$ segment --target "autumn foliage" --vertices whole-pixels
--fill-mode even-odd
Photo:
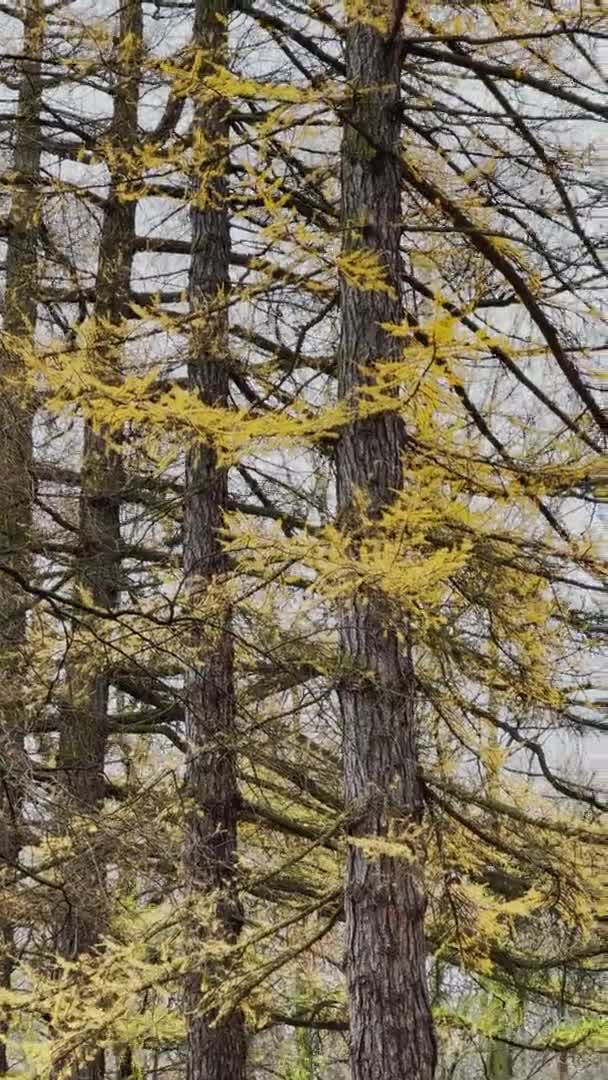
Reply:
[[[605,559],[600,528],[606,495],[606,416],[601,397],[606,340],[603,152],[607,111],[601,57],[608,42],[608,18],[602,4],[287,0],[126,0],[121,4],[0,4],[0,73],[9,120],[2,125],[0,422],[0,1074],[94,1080],[182,1074],[193,1080],[293,1079],[419,1080],[550,1075],[592,1077],[605,1040],[605,809],[593,762],[605,735]]]

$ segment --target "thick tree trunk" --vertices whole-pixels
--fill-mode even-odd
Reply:
[[[110,448],[106,435],[86,422],[84,434],[80,520],[81,560],[78,577],[96,606],[112,610],[118,606],[120,589],[120,503],[123,486],[123,471],[120,455]],[[104,768],[107,737],[109,682],[106,672],[82,673],[77,657],[71,672],[72,708],[61,733],[59,757],[64,779],[63,790],[66,812],[94,816],[103,803],[105,785]],[[129,181],[119,165],[112,174],[100,241],[94,311],[98,336],[96,361],[101,379],[120,382],[121,350],[119,333],[112,341],[111,325],[119,326],[127,309],[135,239],[136,200],[122,198],[121,186]],[[72,866],[65,890],[72,903],[64,915],[58,941],[61,954],[72,960],[94,948],[107,923],[105,861],[102,849],[77,857]],[[114,107],[111,136],[114,146],[129,153],[138,140],[137,119],[143,25],[141,0],[124,0],[120,8],[119,41],[130,45],[122,51],[114,93]],[[74,1074],[81,1080],[100,1080],[104,1073],[104,1053],[100,1049],[93,1060],[79,1065]]]
[[[194,943],[204,950],[205,937],[214,932],[229,944],[237,940],[242,920],[235,879],[239,795],[236,774],[236,728],[231,615],[228,607],[214,619],[214,630],[200,648],[186,679],[187,790],[193,809],[187,821],[184,858],[192,902],[213,896],[215,929],[199,925],[193,929]],[[203,148],[195,161],[192,206],[191,309],[202,318],[195,323],[188,373],[190,386],[208,405],[227,406],[229,389],[228,354],[229,224],[227,197],[228,142],[227,101],[203,96],[195,104],[193,145]],[[210,584],[228,570],[218,533],[227,504],[227,474],[210,446],[199,444],[187,452],[184,516],[184,573],[192,599],[204,594]],[[187,979],[187,1080],[242,1080],[246,1071],[246,1037],[243,1017],[239,1009],[219,1021],[215,1008],[202,1007],[202,992],[221,995],[222,967],[200,962],[200,968]],[[198,0],[195,18],[195,47],[202,49],[204,60],[226,62],[228,0]]]
[[[396,4],[381,5],[387,21],[387,33],[360,22],[351,22],[346,39],[347,76],[354,95],[345,122],[342,150],[342,214],[345,252],[373,251],[382,264],[389,291],[357,289],[344,276],[341,282],[341,338],[339,356],[339,396],[354,404],[358,388],[372,380],[375,362],[400,356],[399,341],[380,328],[382,322],[401,322],[399,247],[401,210],[399,158],[400,46],[394,27],[397,17]],[[345,890],[347,983],[349,994],[352,1080],[432,1080],[437,1052],[427,991],[424,928],[425,900],[419,867],[387,856],[368,858],[359,846],[350,845]],[[344,737],[344,773],[346,802],[353,816],[352,834],[356,837],[387,838],[393,831],[421,821],[423,806],[417,771],[414,706],[414,680],[411,662],[380,595],[361,591],[342,612],[340,631],[345,673],[339,688]],[[337,448],[338,516],[346,529],[356,527],[355,493],[366,495],[369,515],[378,517],[402,485],[403,421],[394,411],[366,419],[355,419],[343,432]]]
[[[24,61],[17,106],[14,165],[17,181],[9,217],[2,347],[0,351],[0,547],[3,561],[27,581],[31,570],[29,548],[32,513],[31,471],[32,449],[32,413],[10,387],[24,367],[22,349],[33,343],[36,319],[37,244],[40,208],[39,201],[41,76],[39,59],[43,44],[42,0],[28,0],[24,14],[23,55],[34,59]],[[21,698],[26,670],[26,595],[10,577],[0,574],[0,881],[5,883],[12,878],[20,847],[19,830],[24,792],[24,740],[26,716]],[[14,930],[11,920],[0,916],[0,987],[10,989],[14,965]],[[0,1075],[7,1073],[9,1065],[5,1040],[9,1021],[0,1013]]]

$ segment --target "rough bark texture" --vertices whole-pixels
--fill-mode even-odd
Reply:
[[[11,203],[6,264],[6,285],[0,356],[0,544],[1,560],[27,580],[31,571],[29,547],[32,512],[31,471],[32,449],[32,414],[9,383],[18,377],[24,363],[20,349],[33,342],[36,314],[37,243],[39,222],[40,117],[41,85],[39,59],[23,61],[15,128],[14,168],[19,182]],[[24,793],[24,752],[25,714],[21,699],[26,662],[26,596],[11,578],[0,574],[0,884],[11,879],[20,848],[19,829]],[[40,57],[43,41],[42,0],[29,0],[24,10],[24,56]],[[10,988],[13,968],[14,929],[10,919],[3,919],[0,911],[0,988]],[[8,1071],[7,1049],[4,1040],[8,1025],[0,1014],[0,1076]]]
[[[359,386],[372,379],[374,362],[400,355],[399,341],[381,329],[380,322],[400,322],[403,316],[399,277],[399,222],[402,215],[398,161],[400,46],[396,36],[353,21],[348,30],[345,47],[348,78],[354,94],[345,122],[342,150],[342,208],[345,251],[371,250],[380,258],[391,291],[363,291],[341,281],[341,338],[339,358],[339,393],[343,400],[354,401]],[[425,904],[419,869],[399,859],[367,857],[359,847],[350,845],[345,890],[347,982],[349,994],[352,1080],[432,1080],[436,1051],[426,980],[423,924]],[[346,803],[353,815],[352,834],[361,837],[384,837],[422,819],[422,798],[417,772],[414,714],[414,682],[411,664],[380,597],[368,591],[357,595],[341,615],[341,644],[345,672],[339,690],[344,733],[344,771]],[[371,516],[379,515],[402,484],[402,458],[405,442],[404,423],[396,413],[353,421],[343,432],[337,448],[338,512],[344,527],[356,528],[355,492],[364,492]],[[396,6],[382,5],[391,30],[397,19]]]
[[[103,431],[97,432],[85,423],[80,506],[80,553],[79,578],[95,605],[111,610],[117,607],[120,590],[120,503],[124,481],[120,456],[110,448]],[[103,802],[105,785],[104,766],[107,737],[109,678],[103,670],[92,676],[79,670],[77,656],[71,673],[71,712],[61,732],[59,758],[63,775],[63,795],[67,812],[93,817]],[[118,166],[110,177],[110,190],[102,225],[96,283],[94,316],[98,326],[98,345],[96,360],[100,377],[110,382],[120,380],[121,355],[119,334],[113,341],[111,326],[120,324],[127,306],[135,241],[136,200],[121,198],[121,186],[129,182]],[[62,955],[73,960],[94,947],[105,927],[106,913],[105,879],[106,871],[103,849],[93,850],[75,860],[65,888],[72,904],[63,917],[58,943]],[[119,45],[111,136],[113,144],[129,152],[138,139],[137,116],[143,22],[141,0],[125,0],[120,8],[119,42],[130,42],[121,54]],[[93,1060],[80,1065],[73,1074],[81,1080],[100,1080],[104,1073],[104,1054],[101,1049]]]
[[[228,608],[214,620],[214,629],[200,648],[200,657],[189,671],[186,682],[187,792],[194,809],[188,819],[184,858],[192,901],[213,895],[216,931],[228,944],[236,940],[243,920],[234,882],[239,798],[236,774],[236,731],[231,616]],[[228,156],[227,101],[202,99],[195,104],[194,131],[202,134],[201,145],[213,148],[206,159],[204,150],[195,164],[192,209],[192,248],[190,290],[192,312],[203,316],[194,329],[189,367],[189,385],[207,404],[227,406],[229,388],[228,357],[228,315],[225,303],[229,286],[229,219],[226,201]],[[227,504],[227,474],[210,446],[198,445],[187,453],[184,513],[184,570],[191,597],[205,593],[211,582],[228,569],[218,533]],[[187,978],[187,1080],[239,1080],[246,1076],[246,1036],[243,1018],[239,1009],[219,1022],[214,1008],[202,1007],[201,994],[217,988],[221,994],[222,967],[201,963],[201,969]],[[227,18],[231,6],[228,0],[198,0],[195,18],[195,45],[203,50],[204,57],[224,61],[227,48]],[[204,950],[205,936],[214,931],[201,925],[193,930],[195,942]]]

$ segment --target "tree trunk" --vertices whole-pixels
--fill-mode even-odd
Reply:
[[[558,1058],[558,1080],[568,1080],[569,1076],[569,1064],[568,1053],[565,1051],[560,1051]]]
[[[80,516],[81,560],[78,577],[96,606],[111,610],[118,606],[120,591],[120,501],[124,484],[121,457],[109,446],[105,431],[95,431],[87,421],[84,430]],[[59,755],[63,778],[63,795],[67,812],[94,817],[103,803],[105,784],[104,769],[107,735],[109,680],[104,670],[92,675],[81,672],[77,656],[71,669],[71,714],[62,728]],[[110,176],[110,189],[102,226],[96,283],[94,318],[97,325],[96,365],[100,379],[119,382],[121,375],[121,335],[112,340],[111,325],[119,326],[127,311],[135,238],[136,200],[121,198],[121,185],[129,184],[127,171],[119,164]],[[66,889],[72,905],[64,914],[58,942],[62,955],[72,960],[94,948],[105,928],[107,913],[105,857],[100,848],[74,859]],[[120,8],[118,60],[111,131],[112,144],[129,154],[138,140],[137,118],[143,24],[141,0],[124,0]],[[100,1080],[105,1071],[103,1050],[99,1050],[93,1060],[79,1065],[73,1074],[81,1080]],[[129,47],[121,51],[120,43],[129,40]]]
[[[513,1076],[513,1052],[511,1047],[498,1039],[490,1040],[486,1064],[487,1080],[510,1080]],[[487,747],[489,752],[484,765],[486,795],[490,801],[499,801],[501,796],[500,773],[500,766],[495,764],[496,758],[496,752],[500,746],[497,727],[490,722],[487,733]],[[493,828],[497,839],[501,839],[504,833],[503,824],[499,814],[493,814]],[[491,714],[497,714],[499,707],[494,690],[490,689],[489,694],[488,706]],[[500,1034],[507,1035],[511,1034],[508,1024],[502,1024]],[[492,656],[496,650],[492,647]]]
[[[193,809],[187,821],[184,860],[192,901],[213,896],[215,929],[199,924],[193,927],[194,948],[204,949],[205,937],[214,932],[229,945],[237,939],[242,920],[235,879],[239,795],[236,774],[236,728],[231,615],[228,605],[214,620],[213,632],[198,647],[197,655],[186,677],[187,793]],[[195,103],[193,146],[200,148],[193,163],[192,240],[190,292],[192,312],[200,317],[194,325],[188,374],[190,387],[209,405],[227,406],[229,390],[228,352],[229,220],[226,200],[229,144],[228,101],[202,94]],[[213,581],[227,572],[227,563],[218,534],[227,504],[227,474],[209,445],[199,444],[187,452],[184,514],[184,574],[192,600],[203,595]],[[216,1008],[202,1007],[202,993],[220,995],[224,967],[205,963],[202,955],[197,969],[186,981],[188,1080],[241,1080],[246,1074],[246,1033],[240,1009],[219,1020]],[[194,42],[204,53],[203,74],[207,60],[224,63],[227,52],[227,19],[231,6],[228,0],[197,0]]]
[[[400,357],[399,340],[380,328],[381,322],[402,322],[403,310],[400,292],[399,222],[402,216],[399,167],[400,53],[396,4],[379,4],[388,21],[386,33],[361,22],[351,21],[346,38],[347,79],[354,93],[345,120],[341,155],[343,252],[372,251],[382,264],[389,291],[359,289],[341,277],[341,334],[338,375],[340,399],[355,404],[358,388],[372,380],[375,361]],[[349,993],[352,1080],[430,1080],[434,1073],[436,1049],[426,981],[424,921],[425,900],[419,867],[388,856],[369,858],[359,846],[349,846],[345,890],[347,984]],[[421,821],[424,803],[417,775],[413,665],[379,594],[361,590],[340,614],[340,635],[345,672],[338,689],[343,723],[345,798],[353,817],[353,837],[387,838],[395,830]],[[402,458],[405,442],[404,422],[395,411],[352,421],[343,431],[337,447],[337,490],[339,521],[352,530],[356,523],[355,494],[360,491],[367,499],[367,515],[378,518],[402,485]]]
[[[3,562],[27,581],[31,571],[29,547],[32,516],[31,465],[32,457],[32,412],[14,389],[24,365],[21,350],[33,343],[36,319],[37,248],[40,207],[39,198],[41,81],[39,60],[44,40],[42,0],[28,0],[24,14],[23,55],[34,59],[24,60],[18,98],[15,128],[14,168],[17,180],[9,217],[2,347],[0,353],[0,546]],[[8,884],[14,874],[20,848],[19,830],[24,792],[24,739],[26,719],[22,697],[23,683],[26,676],[26,595],[11,577],[0,574],[0,882]],[[14,963],[14,928],[10,919],[0,918],[0,989],[10,989]],[[0,1076],[9,1070],[6,1042],[8,1019],[0,1013]]]

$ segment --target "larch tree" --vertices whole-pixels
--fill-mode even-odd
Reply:
[[[130,0],[121,7],[116,46],[116,78],[112,88],[113,118],[108,134],[111,159],[109,189],[102,217],[94,295],[95,301],[89,325],[91,366],[101,378],[115,378],[121,367],[120,329],[128,307],[134,247],[136,202],[130,198],[128,171],[123,163],[137,139],[138,74],[137,55],[141,48],[142,12],[140,0]],[[93,605],[111,611],[118,605],[120,590],[120,496],[124,481],[121,458],[101,431],[84,424],[80,498],[78,584]],[[70,699],[62,729],[58,754],[63,777],[62,786],[78,816],[98,807],[104,798],[108,713],[109,675],[104,671],[87,673],[89,665],[80,657],[68,692]],[[104,864],[87,868],[77,859],[75,870],[75,894],[60,934],[62,952],[70,959],[94,946],[103,930]]]
[[[186,798],[190,800],[185,835],[185,860],[188,885],[194,900],[212,898],[218,934],[230,944],[236,941],[244,918],[235,880],[239,793],[236,770],[237,743],[234,655],[229,596],[228,562],[221,534],[228,505],[227,470],[211,440],[205,439],[189,447],[186,463],[184,502],[184,579],[194,604],[200,589],[223,587],[228,592],[206,630],[197,626],[190,670],[185,681]],[[208,407],[228,408],[230,373],[228,325],[230,280],[230,221],[228,207],[229,133],[229,99],[205,91],[204,79],[193,104],[192,143],[191,250],[189,294],[193,326],[188,363],[188,390]],[[192,1080],[239,1080],[246,1075],[246,1035],[243,1017],[238,1007],[218,1023],[213,1009],[201,1009],[203,973],[205,996],[218,995],[225,972],[221,960],[217,970],[193,971],[187,978],[185,1003],[188,1019],[187,1076]],[[229,0],[197,0],[192,47],[200,57],[200,74],[227,63]]]
[[[90,662],[86,629],[79,642],[78,628],[83,619],[77,616],[72,659],[68,653],[67,701],[60,735],[57,759],[62,811],[75,817],[69,830],[73,835],[74,857],[68,862],[64,891],[66,906],[59,911],[58,942],[60,954],[70,962],[96,948],[107,928],[107,857],[102,845],[86,843],[87,827],[95,827],[95,816],[105,797],[110,679],[106,668],[112,660],[101,653],[100,668]],[[120,378],[122,358],[121,328],[128,308],[134,251],[136,202],[131,196],[128,159],[138,135],[138,105],[143,22],[141,0],[125,0],[120,9],[112,68],[113,118],[107,134],[108,192],[102,214],[92,314],[84,329],[90,335],[88,349],[94,375],[111,381]],[[102,430],[85,421],[83,435],[76,584],[91,605],[110,612],[119,604],[121,580],[121,549],[120,500],[124,477],[121,456]],[[104,1074],[104,1056],[101,1047],[92,1059],[79,1065],[74,1075],[92,1080],[101,1080]]]
[[[358,390],[374,380],[375,364],[400,359],[402,343],[387,327],[403,322],[400,239],[402,181],[399,155],[402,101],[400,90],[403,49],[401,30],[402,4],[378,4],[369,21],[354,18],[347,30],[345,44],[346,77],[354,99],[344,107],[341,161],[341,223],[344,255],[372,257],[383,276],[381,287],[363,290],[343,273],[340,296],[341,331],[337,365],[338,395],[355,414],[340,433],[336,451],[337,508],[341,527],[351,534],[355,559],[359,532],[369,530],[402,488],[407,428],[397,408],[358,417]],[[436,1061],[435,1039],[426,984],[425,899],[421,865],[387,855],[370,855],[354,841],[349,848],[345,885],[346,955],[351,1037],[351,1066],[354,1080],[432,1078]],[[415,686],[408,626],[394,621],[385,594],[362,586],[340,614],[340,640],[344,669],[338,689],[343,725],[345,802],[353,837],[386,839],[404,830],[418,830],[423,812],[423,798],[416,745]]]
[[[0,725],[0,872],[13,882],[23,840],[22,806],[25,798],[27,770],[24,763],[27,717],[23,689],[27,661],[26,642],[27,595],[21,585],[29,580],[31,569],[30,535],[32,519],[32,407],[18,388],[23,376],[23,357],[20,346],[34,341],[37,310],[37,257],[40,214],[39,192],[40,148],[38,140],[41,99],[41,75],[39,58],[44,34],[42,6],[37,0],[28,0],[23,13],[24,60],[17,66],[18,94],[16,109],[13,163],[14,179],[8,217],[3,326],[6,337],[0,353],[2,392],[0,399],[0,545],[11,574],[3,575],[0,585],[0,663],[2,674]],[[10,903],[0,915],[0,986],[10,990],[17,946]],[[8,1028],[4,1017],[0,1021],[0,1075],[8,1072],[5,1040]]]

